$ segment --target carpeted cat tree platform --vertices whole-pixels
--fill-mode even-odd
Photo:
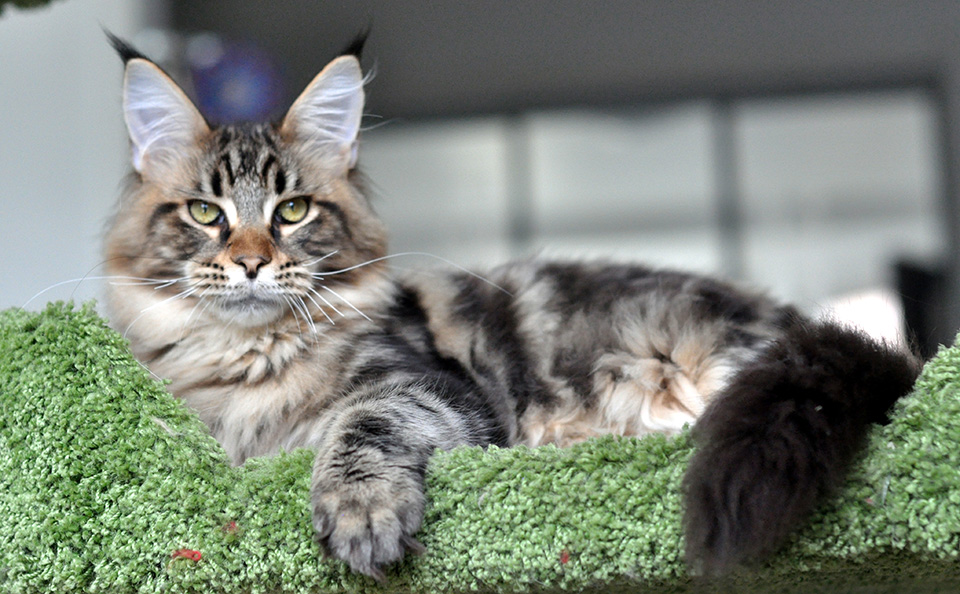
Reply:
[[[843,490],[775,560],[717,583],[691,578],[682,560],[680,481],[692,447],[689,438],[602,438],[568,449],[460,449],[435,456],[427,477],[429,506],[420,538],[428,552],[390,569],[386,586],[348,572],[342,563],[323,560],[312,538],[308,492],[312,454],[302,450],[229,468],[226,456],[202,425],[132,358],[123,339],[107,327],[91,308],[51,303],[44,312],[0,311],[0,591],[13,593],[292,592],[630,591],[669,592],[728,590],[737,592],[804,591],[911,592],[960,591],[960,347],[946,348],[926,367],[913,395],[899,403],[892,423],[873,432],[868,452]]]

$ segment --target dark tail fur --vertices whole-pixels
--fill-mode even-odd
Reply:
[[[687,557],[694,571],[716,575],[746,562],[759,560],[777,550],[823,498],[839,486],[861,447],[870,424],[884,421],[892,404],[911,389],[922,365],[915,356],[871,339],[862,333],[827,322],[798,322],[756,360],[746,366],[708,408],[693,430],[699,447],[691,461],[684,480],[686,513],[685,522]]]

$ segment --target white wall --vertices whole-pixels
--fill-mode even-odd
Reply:
[[[24,11],[7,6],[0,18],[0,263],[0,308],[22,305],[39,291],[59,282],[99,273],[100,231],[117,197],[120,181],[127,171],[127,145],[120,108],[121,63],[106,40],[102,27],[122,36],[133,36],[162,5],[124,0],[67,0],[52,2],[48,7]],[[96,295],[97,282],[84,282],[78,289],[75,282],[37,297],[28,307],[35,310],[51,299],[85,299]]]

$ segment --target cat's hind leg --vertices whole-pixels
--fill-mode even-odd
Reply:
[[[571,389],[557,390],[560,402],[549,406],[535,406],[528,409],[521,421],[524,432],[524,442],[531,446],[553,443],[565,447],[595,436],[608,434],[640,436],[656,433],[672,435],[695,423],[715,393],[722,388],[741,363],[737,355],[717,348],[715,338],[709,331],[681,341],[665,341],[658,348],[647,344],[628,350],[624,348],[602,354],[596,358],[591,375],[591,392],[586,398]]]

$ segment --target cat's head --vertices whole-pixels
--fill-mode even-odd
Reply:
[[[356,55],[342,55],[331,62],[309,83],[279,123],[211,126],[177,84],[161,68],[119,40],[113,42],[124,60],[123,109],[131,144],[134,176],[106,236],[106,265],[112,275],[148,280],[112,285],[110,299],[112,310],[121,309],[122,318],[151,307],[167,310],[165,316],[193,310],[202,300],[204,313],[239,326],[256,326],[321,308],[323,314],[333,316],[351,306],[342,302],[380,272],[378,264],[363,266],[386,253],[386,233],[356,181],[358,135],[364,102],[364,77]]]

